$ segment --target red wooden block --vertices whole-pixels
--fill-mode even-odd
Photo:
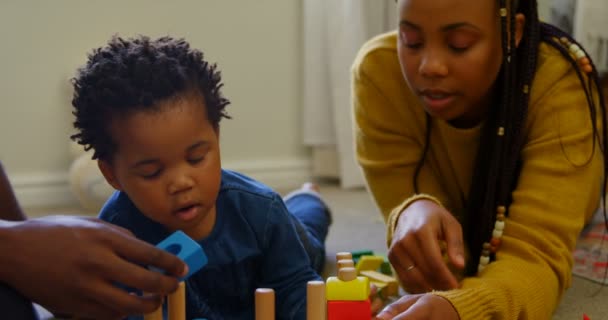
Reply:
[[[369,300],[365,300],[363,301],[327,301],[328,320],[371,320],[371,304]]]

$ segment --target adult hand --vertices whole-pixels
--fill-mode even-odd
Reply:
[[[1,230],[0,251],[3,266],[0,266],[0,279],[19,291],[33,301],[58,314],[68,314],[80,317],[98,319],[117,319],[133,314],[145,314],[159,308],[163,296],[176,290],[178,283],[177,277],[187,274],[187,266],[177,257],[135,238],[128,230],[92,218],[56,216],[11,223],[3,223]],[[151,293],[144,296],[138,296],[117,287],[116,283]],[[145,269],[135,263],[152,266],[165,270],[167,275]]]
[[[448,300],[442,297],[432,294],[419,294],[415,295],[407,295],[402,297],[398,300],[389,305],[374,318],[376,320],[406,320],[410,319],[423,320],[459,320],[459,316],[457,312]]]
[[[447,251],[450,263],[459,270],[465,267],[462,230],[461,226],[451,213],[433,201],[423,199],[416,201],[406,208],[399,217],[388,256],[405,290],[410,293],[421,293],[428,292],[434,289],[445,290],[457,288],[459,285],[457,280],[448,267],[443,258],[443,252],[441,245],[444,241],[447,245]]]

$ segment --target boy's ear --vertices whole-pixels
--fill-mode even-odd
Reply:
[[[114,173],[114,171],[112,165],[107,161],[103,160],[98,160],[98,166],[101,172],[105,179],[114,189],[118,190],[122,190],[120,185]]]
[[[518,47],[522,39],[524,31],[525,25],[525,18],[524,14],[518,12],[515,16],[515,43],[516,47]]]

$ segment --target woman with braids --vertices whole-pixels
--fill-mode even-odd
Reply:
[[[605,110],[598,89],[598,76],[586,54],[575,41],[554,27],[539,22],[536,0],[398,0],[399,24],[397,31],[376,37],[363,46],[353,65],[353,101],[357,159],[362,167],[370,190],[388,225],[389,258],[405,290],[410,294],[390,305],[378,315],[379,319],[549,319],[571,281],[572,253],[579,232],[598,207],[606,176],[604,151],[606,147]]]

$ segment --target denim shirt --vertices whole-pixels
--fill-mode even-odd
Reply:
[[[210,235],[203,239],[195,239],[203,248],[208,257],[208,264],[186,281],[186,289],[187,319],[199,318],[216,319],[254,319],[255,313],[254,293],[257,288],[272,288],[276,292],[276,319],[305,319],[306,307],[306,285],[309,280],[320,280],[319,275],[311,268],[309,259],[300,241],[288,212],[280,196],[265,186],[241,174],[226,170],[222,170],[221,186],[216,203],[217,213],[216,223]],[[135,206],[124,192],[116,192],[109,199],[101,210],[99,218],[132,231],[136,237],[155,245],[172,233],[161,225],[145,217]],[[142,319],[142,317],[133,316],[128,319]]]

